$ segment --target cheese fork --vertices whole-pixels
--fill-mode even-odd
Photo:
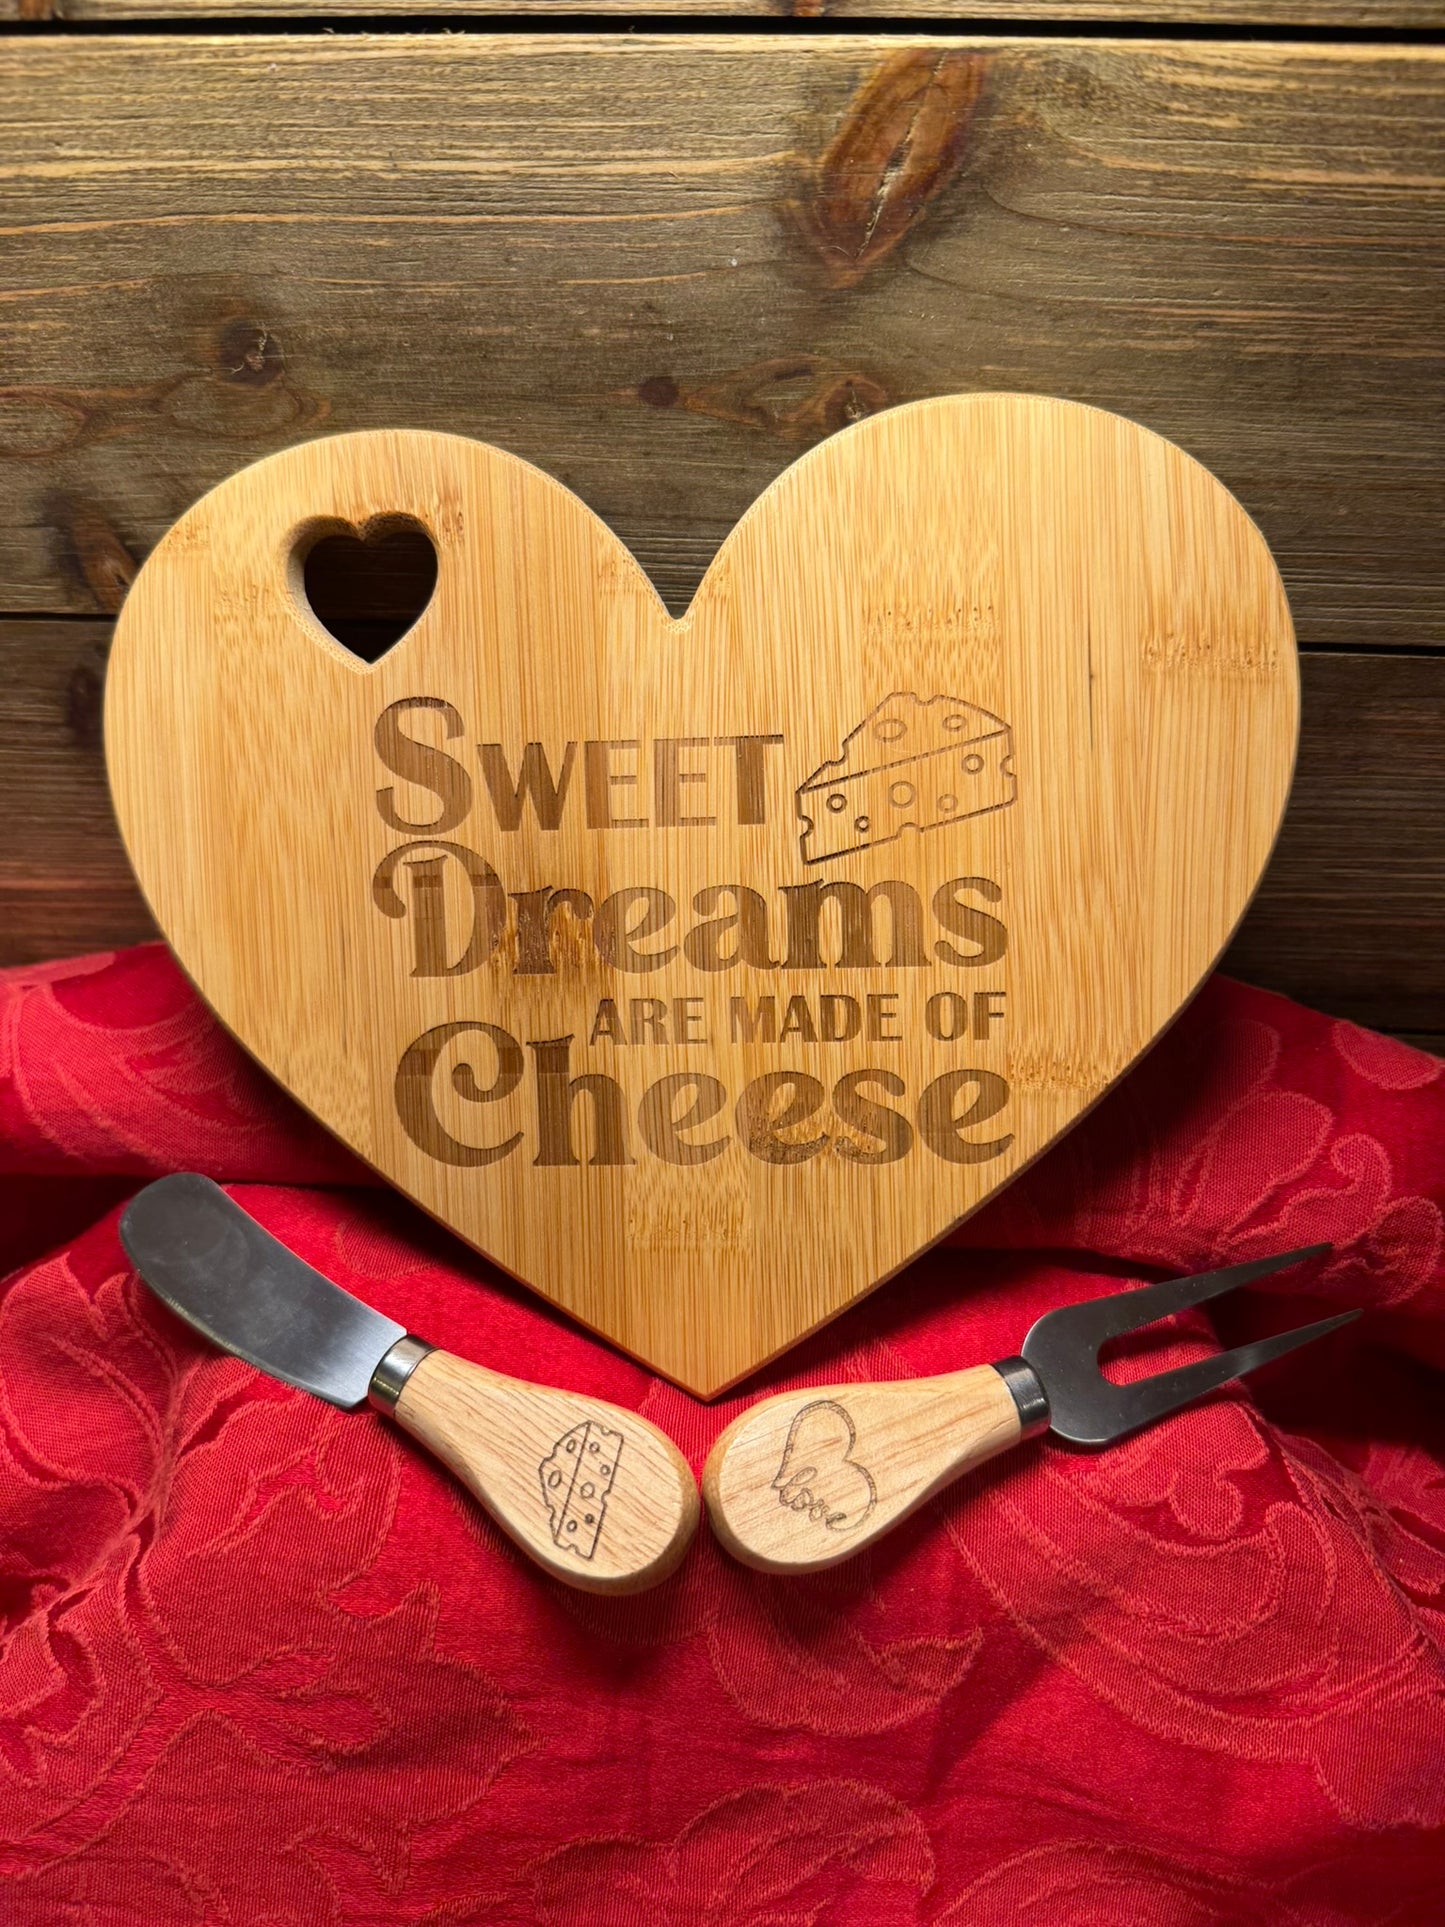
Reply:
[[[744,1412],[719,1437],[703,1469],[703,1493],[714,1532],[725,1549],[745,1564],[774,1573],[804,1573],[837,1565],[873,1543],[954,1478],[1025,1439],[1047,1431],[1078,1445],[1105,1446],[1151,1424],[1228,1382],[1359,1317],[1353,1310],[1128,1384],[1114,1384],[1098,1368],[1099,1349],[1110,1340],[1331,1249],[1324,1243],[1190,1277],[1128,1290],[1055,1310],[1033,1324],[1017,1357],[932,1378],[800,1389],[764,1399]]]
[[[696,1482],[686,1461],[664,1434],[634,1412],[597,1399],[507,1377],[436,1348],[359,1301],[292,1253],[209,1179],[185,1172],[163,1178],[137,1193],[119,1222],[121,1243],[147,1285],[181,1318],[217,1345],[272,1376],[346,1410],[369,1405],[389,1415],[447,1465],[526,1554],[568,1586],[596,1593],[636,1593],[660,1582],[678,1566],[700,1517]]]

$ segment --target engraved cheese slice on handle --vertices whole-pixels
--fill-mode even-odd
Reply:
[[[590,1420],[568,1431],[538,1470],[555,1543],[586,1558],[593,1557],[606,1513],[607,1497],[611,1490],[624,1442],[621,1434]]]
[[[638,1415],[596,1399],[512,1378],[437,1349],[352,1296],[284,1246],[214,1182],[197,1173],[176,1173],[148,1185],[130,1202],[119,1224],[122,1245],[151,1290],[204,1337],[276,1378],[346,1410],[369,1404],[387,1413],[443,1460],[526,1554],[569,1586],[601,1593],[632,1593],[657,1584],[677,1567],[699,1517],[698,1494],[689,1467],[665,1435]],[[629,1445],[626,1479],[608,1520],[608,1506],[624,1445]],[[555,1438],[546,1458],[537,1448]]]
[[[917,402],[841,431],[781,474],[723,544],[686,614],[674,620],[618,539],[557,481],[500,450],[450,436],[387,430],[318,440],[271,457],[225,481],[184,515],[145,563],[121,613],[108,676],[105,745],[118,818],[143,890],[180,961],[225,1024],[300,1102],[397,1187],[553,1304],[688,1388],[712,1396],[857,1300],[986,1201],[1084,1114],[1172,1020],[1227,944],[1269,857],[1288,794],[1298,728],[1298,671],[1287,605],[1269,550],[1238,502],[1186,453],[1122,417],[1047,398],[979,395]],[[305,603],[304,557],[323,536],[407,525],[436,549],[436,589],[410,631],[371,664],[338,645]]]

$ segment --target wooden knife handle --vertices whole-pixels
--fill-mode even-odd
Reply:
[[[679,1564],[700,1517],[697,1485],[686,1461],[663,1433],[635,1413],[600,1400],[512,1379],[440,1350],[431,1350],[410,1373],[394,1405],[395,1419],[444,1463],[531,1559],[569,1586],[596,1593],[640,1592],[664,1580]]]
[[[703,1492],[714,1533],[728,1552],[749,1566],[781,1574],[817,1571],[840,1563],[870,1545],[952,1479],[1015,1444],[1021,1436],[1020,1412],[1005,1380],[992,1364],[927,1379],[803,1389],[765,1399],[742,1414],[718,1439],[703,1470]]]

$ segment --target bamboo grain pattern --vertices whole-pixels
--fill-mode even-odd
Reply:
[[[1426,1048],[1445,1055],[1445,1002],[1438,969],[1445,939],[1445,676],[1431,656],[1308,653],[1301,656],[1301,750],[1285,824],[1261,887],[1221,964],[1226,971],[1376,1028],[1403,1032]],[[119,841],[106,785],[100,739],[100,708],[111,626],[103,621],[0,621],[0,648],[8,669],[0,688],[0,819],[24,829],[0,848],[0,963],[18,964],[151,939],[158,935]]]
[[[773,485],[724,547],[685,619],[670,619],[631,556],[565,489],[500,451],[448,438],[381,434],[311,444],[239,474],[181,520],[136,581],[117,630],[104,723],[118,820],[150,903],[182,963],[227,1025],[302,1103],[416,1201],[583,1322],[697,1393],[716,1394],[889,1276],[987,1198],[1090,1107],[1162,1029],[1220,955],[1268,861],[1288,791],[1298,727],[1298,672],[1284,591],[1259,533],[1218,483],[1177,449],[1116,416],[1036,398],[974,396],[895,409],[830,440]],[[439,551],[437,591],[414,630],[373,666],[340,649],[304,606],[297,557],[317,531],[413,516]]]

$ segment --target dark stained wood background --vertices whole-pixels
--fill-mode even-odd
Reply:
[[[1320,27],[1357,33],[1396,30],[1435,31],[1445,26],[1445,0],[1042,0],[890,0],[676,0],[580,0],[574,5],[552,0],[0,0],[0,19],[35,21],[229,20],[264,17],[454,16],[479,18],[519,15],[630,17],[636,20],[746,18],[918,21],[935,27],[971,22],[1087,22],[1116,27],[1193,26]]]
[[[926,394],[988,387],[1058,393],[1132,414],[1208,464],[1253,512],[1280,559],[1304,650],[1305,730],[1296,794],[1275,862],[1228,960],[1236,973],[1384,1029],[1445,1041],[1445,651],[1440,622],[1445,461],[1445,57],[1435,45],[1030,33],[941,38],[923,30],[606,36],[258,31],[233,18],[193,34],[14,30],[0,41],[0,962],[128,942],[150,931],[110,824],[98,738],[108,623],[140,558],[197,494],[243,463],[308,435],[393,422],[452,429],[511,447],[573,486],[629,543],[677,610],[741,510],[799,451],[863,413]],[[1342,24],[1332,0],[1257,0],[1211,19]],[[65,0],[75,19],[202,14],[194,0]],[[1351,5],[1348,24],[1433,30],[1445,7]],[[1166,22],[1180,10],[1076,5],[1050,16]]]

